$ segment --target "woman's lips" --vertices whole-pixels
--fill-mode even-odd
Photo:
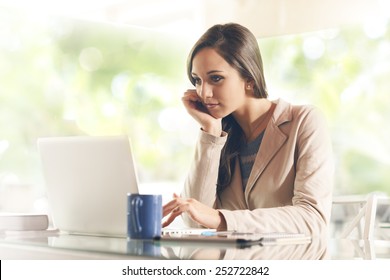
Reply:
[[[218,106],[220,104],[216,103],[207,103],[209,104],[204,104],[208,109],[212,109]]]

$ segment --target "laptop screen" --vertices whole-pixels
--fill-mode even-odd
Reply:
[[[126,220],[127,210],[126,201],[127,193],[138,193],[138,182],[130,142],[128,136],[103,136],[99,137],[83,136],[73,136],[69,137],[54,137],[38,139],[38,145],[46,187],[52,219],[55,227],[64,232],[82,234],[116,236],[126,236]]]

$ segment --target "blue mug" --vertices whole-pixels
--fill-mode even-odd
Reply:
[[[162,195],[144,194],[127,194],[127,232],[128,236],[132,239],[152,239],[161,236],[162,208]]]

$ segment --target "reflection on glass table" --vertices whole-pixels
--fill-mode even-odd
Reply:
[[[108,259],[113,257],[118,258],[127,258],[136,257],[166,259],[323,259],[326,255],[326,239],[315,239],[309,244],[273,246],[262,246],[258,245],[243,249],[236,248],[232,246],[223,246],[220,244],[214,244],[209,243],[205,244],[184,242],[180,243],[170,243],[136,240],[131,240],[123,238],[117,238],[75,235],[67,235],[54,233],[47,236],[37,235],[29,235],[21,234],[4,236],[0,237],[0,246],[21,246],[27,250],[63,250],[71,252],[75,254],[82,252],[101,254],[105,254]],[[6,259],[8,256],[1,256]]]
[[[245,248],[237,248],[232,246],[223,248],[222,246],[218,247],[207,243],[202,244],[200,243],[193,244],[187,243],[184,244],[179,242],[174,244],[161,242],[161,246],[164,256],[168,258],[176,257],[180,259],[197,259],[202,260],[206,259],[225,260],[288,260],[316,260],[329,258],[327,251],[327,238],[312,238],[311,242],[302,244],[289,244],[277,245],[269,243],[265,243],[262,245],[255,245]]]
[[[315,260],[328,258],[327,253],[327,242],[326,238],[313,238],[311,242],[306,244],[260,245],[255,245],[245,248],[240,248],[230,245],[206,242],[205,243],[199,242],[194,243],[188,242],[159,242],[148,240],[143,240],[116,238],[68,235],[60,235],[62,236],[50,237],[48,240],[48,245],[57,248],[88,251],[95,251],[109,253],[121,254],[131,256],[136,256],[151,257],[165,259],[269,259],[278,259],[282,260],[293,259],[310,259]]]
[[[251,246],[247,248],[239,248],[232,246],[222,246],[221,244],[180,242],[173,243],[136,240],[131,240],[124,238],[103,237],[59,234],[54,232],[48,235],[5,235],[0,233],[0,258],[5,259],[61,258],[84,259],[90,258],[95,259],[182,259],[187,260],[191,259],[204,260],[208,259],[223,260],[292,260],[363,259],[390,259],[390,241],[374,240],[330,239],[324,237],[313,237],[310,243],[302,244],[292,244],[274,245],[268,244]],[[9,252],[15,252],[15,248],[20,252],[33,252],[33,254],[6,254],[7,248]],[[45,252],[45,254],[35,254],[35,252]],[[65,254],[56,254],[60,252]]]

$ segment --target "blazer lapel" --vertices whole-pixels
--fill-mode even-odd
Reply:
[[[248,181],[245,191],[248,194],[252,188],[257,180],[274,156],[280,149],[283,145],[287,139],[287,136],[279,129],[279,125],[291,120],[292,116],[291,113],[291,109],[290,105],[283,100],[279,99],[276,107],[272,117],[266,129],[259,151],[257,155],[250,175]]]

